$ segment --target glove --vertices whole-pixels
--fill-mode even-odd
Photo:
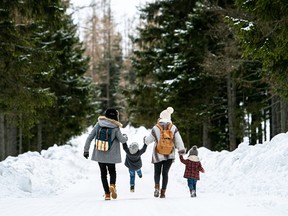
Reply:
[[[128,136],[125,134],[123,134],[123,137],[127,139],[128,142]]]
[[[84,152],[83,155],[87,160],[89,156],[89,152]]]
[[[184,155],[186,152],[186,150],[184,149],[182,149],[178,151],[179,156],[180,155]]]

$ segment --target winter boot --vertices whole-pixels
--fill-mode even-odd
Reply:
[[[194,190],[190,190],[190,193],[191,197],[196,197],[196,191]]]
[[[155,197],[159,197],[159,188],[160,188],[159,184],[155,184],[154,198]]]
[[[161,189],[160,196],[160,198],[165,198],[165,192],[166,190],[165,189]]]
[[[115,184],[111,184],[109,188],[111,193],[112,198],[114,199],[118,198],[117,197],[116,187]]]
[[[111,200],[110,193],[106,193],[105,196],[105,200]]]
[[[130,192],[134,192],[134,188],[135,190],[134,186],[130,186]]]

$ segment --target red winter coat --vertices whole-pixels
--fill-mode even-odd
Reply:
[[[180,156],[180,160],[185,166],[184,178],[191,178],[195,179],[200,180],[200,176],[199,172],[203,172],[204,174],[204,170],[202,166],[200,161],[199,160],[198,156],[192,155],[190,156],[186,159],[185,160],[181,154]]]

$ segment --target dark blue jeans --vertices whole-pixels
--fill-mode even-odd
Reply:
[[[169,160],[162,161],[154,164],[154,181],[155,185],[160,183],[160,177],[162,173],[162,184],[161,189],[164,189],[164,191],[167,187],[168,181],[168,177],[169,171],[173,161],[172,159],[167,159]]]
[[[196,189],[197,179],[189,178],[187,180],[188,186],[190,190],[195,190],[196,192]]]
[[[136,172],[138,176],[142,176],[142,172],[140,168],[139,170],[135,171],[136,170],[129,170],[130,180],[130,186],[134,186],[135,184],[135,174]]]
[[[98,165],[99,164],[101,175],[101,179],[104,191],[105,191],[105,195],[106,194],[110,193],[110,191],[107,178],[107,170],[108,170],[110,177],[110,184],[116,184],[116,168],[115,164],[101,163],[99,161]]]

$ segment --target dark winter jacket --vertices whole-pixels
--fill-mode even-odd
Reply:
[[[180,156],[180,160],[185,166],[184,178],[191,178],[195,179],[200,180],[200,176],[199,172],[203,172],[204,174],[204,170],[202,166],[200,161],[199,160],[198,156],[192,155],[190,156],[186,159],[185,160],[181,154]]]
[[[125,166],[131,170],[135,170],[135,171],[139,170],[142,166],[142,164],[141,155],[146,151],[147,147],[146,143],[145,145],[144,143],[143,147],[134,154],[131,154],[127,145],[127,143],[123,143],[123,148],[126,153]]]

